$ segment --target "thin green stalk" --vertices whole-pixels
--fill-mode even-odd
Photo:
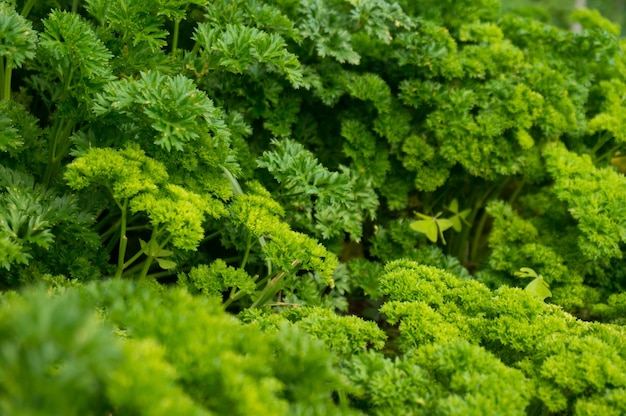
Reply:
[[[109,210],[109,212],[102,219],[98,221],[94,228],[95,230],[100,231],[109,225],[110,221],[114,218],[118,219],[113,226],[112,225],[109,229],[113,227],[118,227],[119,217],[118,213],[113,211],[114,210]]]
[[[477,213],[477,209],[473,209],[465,220],[469,223],[469,225],[462,223],[462,228],[460,233],[458,237],[455,241],[453,252],[455,256],[462,262],[460,263],[466,264],[468,260],[467,248],[469,244],[469,235],[473,225]]]
[[[287,274],[287,272],[281,271],[272,277],[257,299],[252,303],[251,308],[263,306],[267,301],[275,296],[282,287],[278,284]],[[292,267],[294,267],[301,263],[296,258],[291,264]]]
[[[609,163],[611,159],[615,154],[622,146],[621,144],[616,144],[607,151],[597,157],[594,162],[595,164],[608,163]]]
[[[76,13],[78,9],[78,6],[79,0],[73,0],[71,11],[72,13]]]
[[[470,247],[470,253],[469,257],[468,262],[472,263],[476,263],[478,259],[477,259],[480,247],[481,249],[480,243],[488,215],[484,208],[477,225],[474,230],[474,235]]]
[[[69,138],[76,123],[72,120],[60,118],[57,112],[49,144],[49,152],[48,163],[44,177],[44,182],[46,186],[50,186],[59,170],[61,162],[67,153],[71,144]],[[71,82],[76,68],[72,65],[69,69],[64,84],[64,88],[59,101],[63,101],[71,88]]]
[[[525,180],[523,178],[517,185],[515,189],[509,198],[508,203],[512,206],[517,200],[521,191],[525,184]]]
[[[7,60],[6,63],[6,68],[2,71],[4,72],[3,76],[3,80],[2,93],[3,91],[2,99],[9,100],[10,100],[11,90],[12,67],[9,60]]]
[[[596,154],[611,138],[610,134],[604,133],[602,134],[601,134],[591,152],[592,152],[592,157],[595,157]]]
[[[72,130],[74,129],[75,123],[69,120],[56,119],[50,137],[52,138],[49,144],[48,162],[44,176],[44,183],[49,187],[52,183],[58,172],[61,162],[67,153],[71,144],[69,138]]]
[[[123,272],[125,267],[125,262],[124,262],[126,250],[128,239],[126,235],[126,225],[127,227],[126,219],[128,203],[128,198],[123,203],[121,215],[120,232],[120,242],[118,254],[118,264],[114,278],[118,279],[121,278]]]
[[[127,230],[128,231],[135,231],[144,230],[148,230],[151,228],[147,225],[139,225],[137,226],[128,227]]]
[[[21,15],[25,18],[27,17],[34,5],[36,0],[27,0],[24,5],[22,10]]]
[[[146,278],[153,261],[153,257],[149,256],[145,261],[139,275],[139,280],[142,280]]]
[[[234,287],[233,290],[231,290],[231,294],[227,300],[222,304],[223,309],[227,309],[232,303],[242,298],[246,295],[246,293],[242,291],[236,291]]]
[[[4,88],[5,68],[5,58],[0,56],[0,97],[4,97]]]
[[[253,303],[250,307],[255,308],[262,306],[270,299],[280,290],[280,286],[277,283],[287,274],[284,272],[279,272],[274,276],[263,290],[257,299]]]
[[[144,254],[141,250],[136,253],[128,260],[124,263],[124,269],[128,268],[131,265],[137,260]]]
[[[131,276],[136,272],[144,268],[144,262],[141,262],[129,268],[124,271],[124,275],[128,277],[129,276]]]
[[[104,233],[102,233],[100,237],[102,241],[104,241],[110,236],[116,232],[119,228],[121,223],[121,221],[119,218],[115,223],[108,228]]]
[[[225,263],[229,264],[240,260],[241,258],[240,254],[235,256],[227,257],[223,257],[222,259]]]
[[[262,279],[256,282],[256,286],[258,290],[259,289],[265,285],[266,285],[269,280],[271,279],[272,275],[268,274]]]
[[[246,249],[244,253],[244,256],[241,263],[240,268],[242,269],[246,266],[249,256],[252,246],[252,237],[250,233],[248,233],[248,236],[246,244]]]
[[[163,277],[171,276],[177,273],[172,270],[164,270],[164,271],[153,273],[146,276],[152,279],[157,279]]]
[[[193,56],[197,55],[198,51],[201,47],[201,46],[197,40],[192,48],[191,53],[192,57]]]
[[[509,185],[511,181],[511,178],[492,184],[484,194],[476,200],[474,211],[475,209],[477,215],[482,208],[483,210],[476,226],[473,230],[473,237],[470,246],[470,251],[468,261],[468,263],[475,263],[478,259],[479,251],[482,247],[480,243],[488,215],[485,209],[487,202],[496,196],[501,194]]]
[[[243,195],[244,193],[238,181],[226,167],[222,166],[221,167],[225,176],[231,185],[234,195]],[[267,259],[266,264],[268,271],[268,275],[272,275],[272,266],[271,262]],[[260,246],[263,247],[266,245],[265,237],[261,236],[258,239]]]
[[[147,256],[142,268],[138,277],[141,280],[146,278],[148,274],[150,268],[155,258],[154,256]],[[164,248],[168,244],[171,239],[171,235],[160,244],[158,246],[157,252]],[[148,243],[149,245],[152,239],[156,239],[159,233],[159,230],[157,226],[155,226],[150,240]]]
[[[106,253],[111,253],[116,245],[117,245],[119,241],[119,236],[116,234],[120,231],[116,230],[116,232],[112,237],[107,244],[104,249]]]
[[[218,230],[204,237],[201,242],[206,242],[211,240],[219,236],[222,232],[222,230]]]
[[[176,56],[175,55],[177,50],[177,46],[179,37],[179,28],[181,20],[177,19],[174,23],[174,30],[172,42],[172,55]]]

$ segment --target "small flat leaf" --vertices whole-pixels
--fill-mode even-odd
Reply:
[[[448,219],[442,219],[444,218],[440,219],[437,219],[436,222],[441,232],[445,231],[450,228],[453,227],[454,224],[452,220]]]
[[[449,219],[438,219],[436,222],[438,227],[439,235],[441,238],[443,244],[445,245],[446,243],[445,236],[444,238],[443,232],[453,226],[453,222]]]
[[[167,270],[171,269],[175,267],[176,267],[176,263],[173,261],[161,258],[156,258],[156,260],[161,268]]]
[[[452,222],[452,227],[455,231],[460,232],[462,228],[462,225],[460,217],[457,215],[456,215],[448,219]]]
[[[432,216],[427,215],[417,212],[416,211],[416,215],[424,220],[432,221],[434,220]]]
[[[431,242],[436,242],[438,237],[438,230],[437,225],[432,218],[428,220],[421,220],[415,221],[410,224],[410,227],[414,230],[421,233],[425,234]]]
[[[451,212],[456,213],[454,214],[458,213],[459,207],[458,201],[456,198],[452,200],[448,208]]]
[[[172,256],[174,253],[172,251],[164,249],[160,249],[155,255],[155,257],[157,257],[162,258]]]
[[[149,256],[150,255],[149,252],[148,243],[141,239],[139,239],[140,244],[142,252],[147,255]]]
[[[468,216],[471,211],[472,210],[468,208],[460,212],[458,215],[462,220],[465,220],[467,216]]]
[[[543,301],[548,297],[552,296],[548,283],[540,276],[532,281],[526,286],[524,290],[528,291],[534,296],[542,300]]]
[[[139,239],[140,241],[141,249],[143,253],[150,257],[157,257],[160,250],[157,243],[153,240],[146,242],[141,239]]]
[[[541,277],[533,269],[526,267],[522,267],[519,272],[515,272],[514,274],[516,277],[523,278],[528,278],[530,277],[537,278]]]

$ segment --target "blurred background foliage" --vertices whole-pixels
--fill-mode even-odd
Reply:
[[[624,24],[626,8],[626,0],[502,0],[502,10],[505,12],[513,12],[540,20],[563,28],[567,28],[571,27],[570,14],[575,9],[584,7],[600,11],[603,16],[618,24],[622,27],[622,35],[624,35]]]

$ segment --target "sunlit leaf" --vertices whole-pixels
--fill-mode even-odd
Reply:
[[[528,291],[530,293],[534,296],[542,300],[543,301],[548,297],[552,296],[548,283],[540,276],[538,276],[526,286],[524,290]]]
[[[528,277],[538,278],[541,276],[536,273],[536,271],[531,268],[526,267],[522,267],[521,269],[520,267],[520,271],[514,273],[515,276],[521,278],[530,278]]]
[[[438,229],[437,225],[432,218],[429,220],[421,220],[415,221],[409,225],[413,230],[417,231],[426,235],[429,240],[434,243],[437,241]]]
[[[461,218],[459,216],[455,215],[449,219],[452,223],[452,227],[455,231],[460,232],[462,228]]]
[[[171,269],[175,267],[176,267],[176,263],[173,261],[161,258],[156,258],[156,260],[161,268],[167,270]]]
[[[458,201],[456,198],[452,200],[448,208],[451,212],[456,213],[458,213],[459,207]]]
[[[441,232],[445,231],[453,226],[453,221],[449,219],[436,219],[435,222]]]
[[[174,253],[172,251],[164,249],[160,249],[155,255],[155,257],[157,257],[162,258],[172,256]]]

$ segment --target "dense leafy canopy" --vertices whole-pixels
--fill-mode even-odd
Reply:
[[[54,0],[0,0],[0,373],[0,414],[49,414],[434,415],[537,414],[618,415],[626,413],[626,258],[626,61],[619,27],[593,10],[576,10],[570,18],[582,28],[576,32],[547,23],[540,13],[513,5],[502,10],[497,0],[313,0]]]

